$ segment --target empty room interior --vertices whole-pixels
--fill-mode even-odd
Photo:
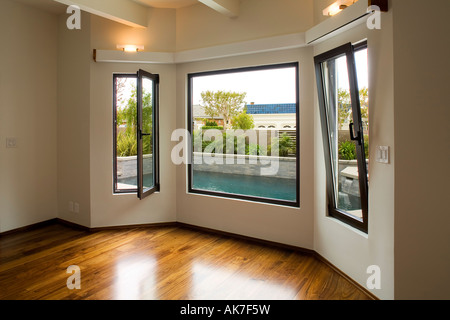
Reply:
[[[0,300],[229,300],[450,300],[450,213],[446,202],[449,192],[450,139],[449,62],[450,0],[379,0],[0,0]]]

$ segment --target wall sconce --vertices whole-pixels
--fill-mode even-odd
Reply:
[[[323,10],[323,15],[326,16],[333,16],[345,9],[353,4],[359,0],[338,0]]]
[[[144,46],[138,45],[117,45],[117,49],[119,49],[125,52],[137,52],[142,51],[144,50]]]

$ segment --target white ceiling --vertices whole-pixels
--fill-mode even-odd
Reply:
[[[152,7],[161,8],[171,8],[176,9],[192,5],[198,3],[198,1],[196,0],[132,0],[134,1],[140,4],[141,4]]]
[[[192,5],[198,3],[198,0],[130,0],[146,6],[160,8],[169,8],[176,9]],[[57,14],[66,13],[67,6],[57,2],[53,0],[14,0],[46,11],[52,13]]]
[[[17,0],[15,1],[20,2],[40,9],[54,14],[58,14],[65,13],[67,9],[67,6],[52,0]]]

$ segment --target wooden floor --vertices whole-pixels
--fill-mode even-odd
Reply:
[[[267,246],[253,242],[177,226],[169,227],[143,228],[89,232],[58,224],[54,224],[32,230],[0,236],[0,299],[19,300],[91,299],[96,300],[124,299],[188,300],[342,300],[367,300],[371,298],[313,255]],[[71,274],[67,273],[67,268],[72,265],[80,266],[81,289],[69,290],[66,283]]]

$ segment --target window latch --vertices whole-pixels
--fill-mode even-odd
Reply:
[[[351,121],[349,125],[350,139],[353,141],[357,141],[360,146],[361,142],[361,141],[359,133],[355,136],[354,133],[354,123],[352,122]]]
[[[145,133],[140,130],[139,131],[139,139],[142,139],[143,136],[149,136],[152,134],[148,133]]]

